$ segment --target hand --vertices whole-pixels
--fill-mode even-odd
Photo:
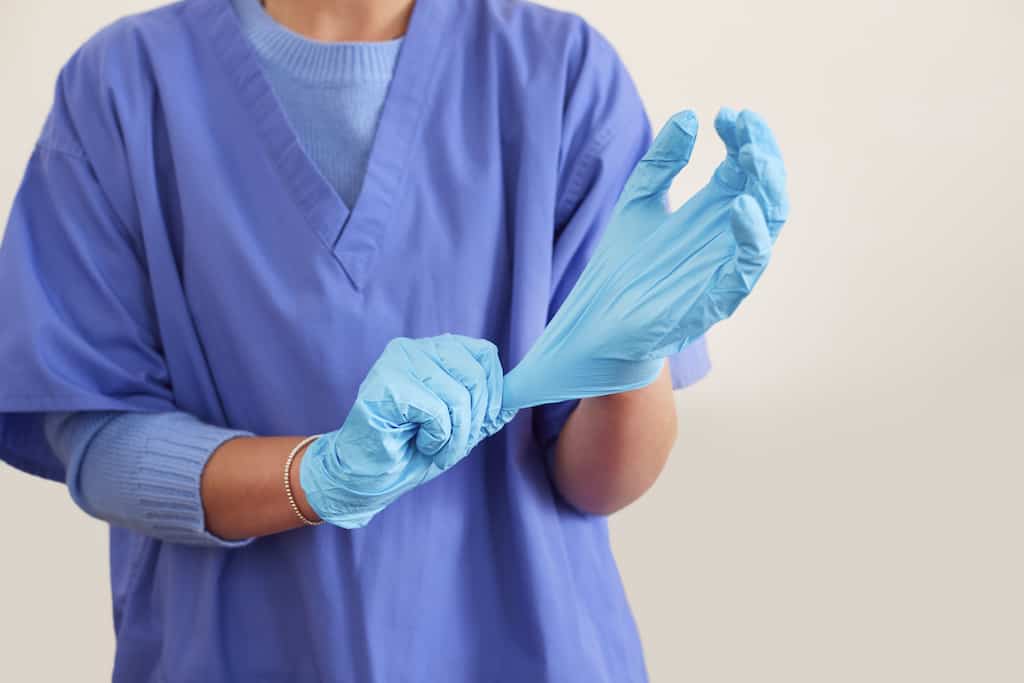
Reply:
[[[344,528],[360,528],[399,496],[454,466],[481,440],[501,429],[516,411],[501,409],[503,374],[496,347],[487,341],[452,335],[417,340],[398,338],[389,343],[362,383],[353,407],[341,429],[315,440],[306,451],[300,465],[300,484],[312,509],[323,519]]]
[[[630,318],[638,323],[629,327],[629,343],[621,345],[621,357],[631,359],[659,359],[677,352],[706,332],[713,325],[731,315],[756,284],[767,265],[775,239],[787,217],[786,173],[778,147],[764,120],[753,112],[722,109],[715,120],[716,129],[728,152],[710,182],[674,213],[667,210],[666,196],[673,179],[690,158],[698,125],[692,112],[681,112],[665,127],[628,182],[610,225],[617,239],[643,243],[634,248],[634,259],[650,264],[642,285],[650,287]],[[633,275],[629,267],[619,271],[619,279]]]
[[[672,181],[690,159],[697,131],[696,117],[688,111],[673,116],[634,171],[621,195],[606,232],[578,282],[527,357],[506,377],[504,406],[517,409],[548,402],[622,392],[649,384],[658,375],[663,359],[695,341],[716,323],[730,316],[758,281],[769,260],[772,246],[787,216],[786,174],[778,147],[767,125],[755,113],[721,110],[715,125],[728,153],[709,183],[674,213],[667,209],[667,194]]]

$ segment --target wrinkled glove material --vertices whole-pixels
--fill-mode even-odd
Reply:
[[[401,337],[390,342],[361,385],[353,407],[341,428],[312,442],[300,463],[300,483],[311,507],[323,520],[348,529],[363,527],[378,513],[404,493],[434,478],[464,458],[478,442],[501,429],[516,412],[501,408],[503,373],[496,347],[488,341],[453,335],[414,340]]]
[[[505,378],[503,406],[515,410],[542,404],[622,392],[648,385],[658,376],[664,358],[685,348],[718,322],[730,316],[753,288],[767,265],[776,238],[787,217],[786,173],[778,146],[763,119],[752,112],[721,109],[714,125],[728,153],[708,184],[674,212],[668,210],[667,195],[673,179],[689,161],[697,134],[697,118],[690,110],[679,113],[668,122],[628,180],[604,235],[577,283],[529,353]]]

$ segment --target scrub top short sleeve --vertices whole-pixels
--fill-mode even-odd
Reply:
[[[102,180],[116,160],[116,144],[103,133],[99,118],[76,118],[66,104],[66,88],[71,87],[63,74],[58,83],[56,100],[33,153],[13,205],[0,252],[0,312],[14,324],[0,325],[0,350],[4,379],[0,386],[0,452],[10,464],[37,475],[63,481],[65,468],[50,450],[42,430],[42,414],[51,411],[118,410],[174,410],[167,370],[160,350],[143,255],[122,218],[127,207],[119,204],[123,196],[123,187],[105,187]],[[92,141],[108,150],[99,164],[92,162],[75,129],[90,131]],[[77,68],[74,58],[66,69]]]

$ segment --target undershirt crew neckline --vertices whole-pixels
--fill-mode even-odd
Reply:
[[[359,82],[387,82],[392,78],[404,37],[379,42],[323,42],[304,37],[279,23],[266,12],[261,0],[233,0],[244,33],[261,59],[288,73],[291,77],[310,83],[325,85]]]

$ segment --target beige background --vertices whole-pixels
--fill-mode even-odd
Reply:
[[[687,2],[563,0],[557,6],[581,13],[610,37],[633,72],[657,125],[679,107],[697,108],[705,127],[694,161],[674,194],[679,201],[703,183],[721,154],[710,123],[720,103],[760,110],[776,128],[791,170],[794,211],[772,266],[749,303],[710,336],[716,368],[708,380],[679,396],[682,437],[665,475],[648,497],[613,519],[614,541],[655,681],[811,682],[834,681],[1024,681],[1024,555],[1020,416],[1024,319],[1020,302],[1024,163],[1020,40],[1024,11],[1015,0],[902,2],[892,0]],[[0,467],[0,518],[4,519],[0,623],[0,679],[103,681],[112,661],[104,526],[78,512],[62,489]],[[0,138],[0,208],[5,215],[47,108],[56,71],[77,44],[114,17],[153,5],[129,0],[0,0],[0,75],[4,94]]]

